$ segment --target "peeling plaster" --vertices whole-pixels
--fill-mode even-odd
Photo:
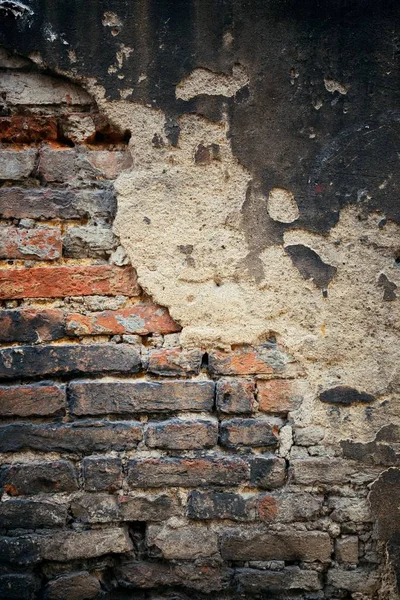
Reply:
[[[400,272],[396,264],[400,227],[388,219],[382,226],[382,213],[361,214],[358,206],[347,206],[340,211],[339,220],[329,234],[318,234],[300,229],[285,230],[283,243],[268,246],[256,255],[264,274],[257,280],[247,266],[250,254],[242,209],[252,176],[234,157],[230,146],[228,120],[217,123],[195,115],[184,115],[179,119],[180,131],[177,147],[168,146],[165,135],[166,118],[162,111],[127,101],[105,101],[103,89],[92,79],[86,86],[108,118],[122,129],[131,131],[132,171],[123,173],[117,180],[118,208],[114,228],[138,273],[139,282],[157,303],[168,307],[172,317],[182,325],[181,342],[184,347],[225,347],[235,344],[255,344],[264,342],[273,331],[279,341],[305,368],[311,391],[291,417],[293,423],[301,426],[330,424],[325,441],[328,445],[351,437],[364,441],[373,439],[377,430],[388,422],[400,423],[393,397],[399,381],[399,303],[382,301],[382,288],[376,285],[383,271],[394,285],[400,286]],[[327,298],[313,283],[302,277],[285,250],[290,245],[303,245],[313,250],[323,262],[336,268],[337,273],[329,285]],[[377,397],[369,408],[359,403],[343,408],[330,407],[319,401],[316,394],[339,385],[346,385]],[[218,159],[197,164],[195,158],[199,145],[219,148]],[[182,252],[182,247],[192,247],[190,253]],[[164,144],[153,144],[155,137]]]
[[[176,97],[183,100],[188,100],[202,94],[211,95],[221,95],[227,97],[233,97],[238,91],[249,83],[249,77],[245,68],[242,65],[238,64],[233,66],[231,75],[220,74],[201,68],[196,69],[176,86]]]

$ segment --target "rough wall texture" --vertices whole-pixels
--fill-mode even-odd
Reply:
[[[0,453],[0,598],[32,599],[219,598],[395,599],[400,581],[399,367],[399,169],[398,165],[399,9],[395,3],[291,1],[149,2],[95,1],[90,17],[80,1],[61,4],[37,0],[28,3],[0,2],[1,26],[0,81],[0,380]]]

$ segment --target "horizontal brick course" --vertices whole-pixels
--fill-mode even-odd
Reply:
[[[222,590],[227,587],[233,572],[231,569],[217,566],[199,564],[184,562],[180,563],[175,561],[167,564],[160,562],[149,562],[127,561],[117,568],[117,579],[124,585],[128,585],[144,589],[156,588],[160,586],[167,586],[180,585],[187,588],[208,593]]]
[[[33,259],[47,261],[51,261],[60,258],[62,251],[62,242],[60,229],[53,227],[41,227],[30,229],[9,226],[0,227],[0,258],[5,259]]]
[[[216,375],[249,375],[253,374],[264,375],[284,375],[292,377],[299,374],[300,370],[291,357],[281,351],[273,344],[268,344],[264,346],[253,347],[243,346],[229,352],[217,350],[210,351],[209,356],[209,369],[211,374]]]
[[[16,423],[0,427],[0,452],[12,452],[28,448],[34,450],[49,452],[56,451],[88,454],[101,451],[122,450],[134,449],[142,438],[142,429],[139,423],[130,421],[122,422],[96,422],[82,421],[77,423],[59,425],[53,424],[37,425],[39,424]]]
[[[3,502],[0,502],[0,522],[2,528],[11,529],[33,529],[44,528],[61,527],[66,524],[67,514],[67,506],[56,503],[36,501],[21,499],[14,499]]]
[[[201,419],[197,420],[172,419],[172,420],[155,423],[149,423],[146,432],[145,442],[148,447],[155,448],[177,450],[190,450],[214,447],[218,440],[218,425],[217,421]]]
[[[52,219],[56,218],[67,219],[79,219],[89,217],[101,217],[110,218],[114,216],[116,209],[116,201],[114,191],[109,189],[99,190],[80,190],[41,188],[2,187],[0,191],[0,217],[5,218],[15,218]]]
[[[51,141],[57,140],[58,134],[57,120],[54,116],[31,115],[12,115],[11,117],[0,117],[0,142],[5,143],[21,144],[36,143],[40,142],[44,140]]]
[[[248,593],[248,594],[260,592],[269,593],[277,593],[288,590],[319,591],[322,587],[321,581],[317,572],[306,569],[302,570],[298,567],[288,567],[280,571],[248,569],[238,569],[235,574],[235,582],[240,593]]]
[[[63,311],[56,309],[36,310],[38,309],[19,309],[17,310],[0,310],[0,341],[4,343],[9,342],[41,342],[55,340],[62,338],[65,334],[64,327],[64,315]]]
[[[2,488],[7,494],[12,496],[25,495],[31,495],[45,493],[72,492],[78,490],[78,482],[74,467],[70,462],[63,460],[57,461],[48,461],[32,462],[24,464],[14,464],[0,468],[0,484]]]
[[[93,335],[116,334],[130,334],[145,335],[152,333],[167,334],[176,332],[181,329],[172,319],[166,309],[152,303],[139,303],[131,307],[120,309],[113,311],[111,310],[83,315],[84,314],[74,313],[67,315],[66,322],[66,329],[69,335]]]
[[[167,486],[188,487],[197,486],[201,487],[212,485],[222,486],[239,485],[248,481],[249,477],[249,467],[247,462],[240,458],[233,457],[214,456],[192,459],[184,458],[175,459],[171,458],[138,459],[129,461],[128,482],[130,487],[154,488]]]
[[[199,374],[201,368],[202,358],[202,353],[200,349],[188,350],[182,350],[178,348],[163,348],[159,349],[150,350],[148,360],[148,371],[154,374],[164,376],[186,376]]]
[[[129,344],[115,344],[92,345],[75,344],[67,345],[41,346],[24,346],[8,348],[0,351],[0,378],[6,379],[27,378],[50,375],[69,375],[107,373],[136,373],[140,368],[141,363],[139,351]]]
[[[104,523],[122,521],[161,521],[166,520],[177,514],[177,502],[169,495],[165,494],[151,495],[121,496],[106,494],[86,494],[74,499],[71,505],[71,512],[75,519],[85,523]]]
[[[60,416],[65,414],[66,404],[66,394],[64,386],[40,383],[42,384],[38,385],[0,386],[0,417],[41,417]]]
[[[108,382],[87,380],[69,383],[72,413],[76,415],[124,414],[162,412],[191,411],[207,411],[212,409],[213,401],[214,383],[209,381],[118,381]]]
[[[222,445],[231,448],[236,448],[241,446],[258,447],[270,446],[275,448],[278,444],[278,432],[279,426],[277,423],[259,419],[239,419],[239,418],[221,422],[220,431],[220,440]]]
[[[285,560],[290,561],[297,560],[329,562],[332,550],[330,536],[323,532],[304,532],[300,531],[270,532],[266,529],[248,526],[247,528],[231,528],[221,533],[220,540],[222,557],[226,560]]]
[[[122,268],[109,265],[95,265],[91,266],[82,266],[36,267],[24,269],[0,269],[0,299],[29,298],[37,298],[93,295],[97,294],[110,295],[118,294],[137,295],[139,290],[135,271],[131,268]]]
[[[77,532],[67,531],[50,536],[46,536],[40,540],[40,554],[42,559],[54,561],[66,561],[91,558],[111,553],[120,553],[127,552],[133,548],[127,530],[122,527],[114,527],[107,529],[96,530]]]

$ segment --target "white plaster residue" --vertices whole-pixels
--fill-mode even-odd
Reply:
[[[189,75],[180,82],[176,87],[176,97],[183,100],[188,100],[202,94],[211,95],[221,95],[227,97],[233,97],[238,91],[249,83],[249,77],[245,68],[241,64],[233,65],[232,75],[227,75],[220,73],[215,73],[209,70],[202,68],[197,68]]]
[[[324,80],[324,84],[327,91],[331,93],[338,92],[342,95],[346,95],[349,89],[349,85],[345,85],[334,79],[330,77],[325,77]]]
[[[267,203],[267,210],[271,218],[282,223],[290,223],[296,220],[299,216],[299,212],[297,204],[293,195],[290,191],[283,188],[279,188],[275,187],[270,191]]]

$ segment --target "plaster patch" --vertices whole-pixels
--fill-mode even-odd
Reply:
[[[176,97],[183,100],[189,100],[201,94],[212,95],[221,95],[227,97],[232,97],[243,87],[249,83],[249,77],[245,68],[241,64],[233,65],[232,75],[227,75],[220,73],[215,73],[209,70],[202,68],[197,68],[189,75],[180,82],[176,87]]]
[[[278,188],[274,187],[269,194],[267,204],[267,211],[271,218],[282,223],[290,223],[296,220],[299,216],[299,211],[294,196],[290,191],[283,188]]]
[[[398,253],[399,226],[389,220],[382,227],[382,214],[372,213],[361,218],[358,206],[349,206],[341,210],[339,221],[327,236],[298,229],[286,230],[283,245],[270,245],[257,255],[264,274],[257,282],[247,267],[249,249],[244,229],[242,209],[251,175],[234,157],[229,143],[227,122],[215,123],[194,115],[185,115],[180,120],[180,133],[177,147],[152,143],[154,136],[164,139],[165,116],[161,111],[125,101],[105,102],[103,89],[93,84],[90,90],[107,117],[123,130],[128,129],[132,132],[130,144],[134,165],[132,171],[123,173],[117,180],[118,210],[114,228],[138,272],[139,282],[156,302],[169,308],[172,318],[182,325],[181,342],[184,347],[224,347],[234,344],[256,344],[265,341],[271,331],[277,333],[277,338],[304,367],[313,391],[291,415],[292,423],[307,426],[313,424],[327,427],[326,444],[333,444],[344,438],[371,440],[379,428],[389,421],[398,424],[400,419],[394,398],[400,378],[399,301],[384,302],[377,282],[382,271],[395,285],[400,286],[400,272],[394,260]],[[314,283],[303,278],[285,251],[285,246],[302,245],[313,249],[323,262],[338,269],[334,278],[329,284],[326,297]],[[330,407],[318,400],[319,392],[341,385],[345,385],[375,396],[376,401],[366,408],[359,403],[344,408]],[[196,151],[200,144],[205,147],[219,146],[219,159],[195,164]],[[191,247],[190,253],[181,250]]]

